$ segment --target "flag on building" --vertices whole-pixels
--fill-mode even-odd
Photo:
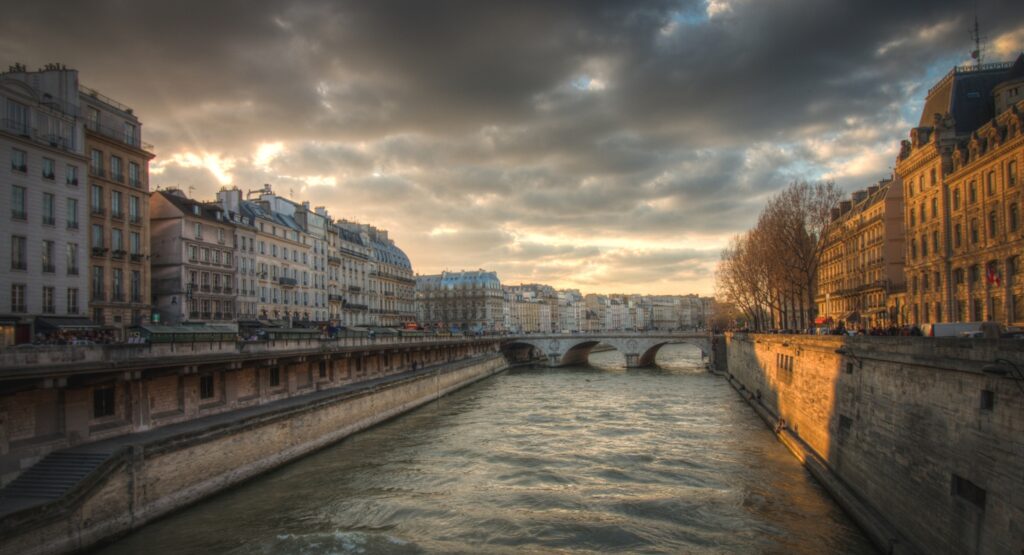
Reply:
[[[986,279],[989,284],[993,284],[997,286],[1001,285],[1000,278],[997,271],[995,263],[991,263],[987,265],[986,272]]]

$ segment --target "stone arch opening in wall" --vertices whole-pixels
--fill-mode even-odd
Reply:
[[[502,354],[506,359],[510,363],[528,362],[534,360],[543,355],[543,350],[537,345],[531,342],[523,341],[513,341],[500,344],[500,349]]]
[[[602,342],[595,340],[584,340],[571,346],[563,353],[558,362],[560,366],[567,365],[589,365],[589,356],[592,350]]]

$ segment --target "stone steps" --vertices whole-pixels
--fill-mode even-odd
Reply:
[[[93,472],[110,457],[110,453],[55,452],[48,455],[26,471],[0,491],[0,501],[17,498],[34,498],[51,500],[59,498]]]

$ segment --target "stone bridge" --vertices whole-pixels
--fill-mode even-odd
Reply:
[[[531,334],[508,337],[502,344],[502,349],[507,356],[528,347],[546,357],[548,366],[553,367],[577,364],[587,364],[590,351],[600,343],[613,347],[624,355],[627,368],[636,368],[653,366],[658,352],[664,345],[676,343],[688,343],[699,347],[706,356],[713,357],[708,333],[690,332],[600,332],[580,334]],[[513,360],[518,357],[510,356]]]

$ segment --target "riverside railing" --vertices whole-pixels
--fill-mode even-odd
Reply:
[[[163,342],[81,345],[24,345],[0,349],[0,380],[15,371],[28,368],[82,366],[101,366],[122,367],[160,359],[183,359],[199,357],[212,361],[253,358],[266,354],[324,354],[356,348],[379,349],[422,345],[484,343],[500,339],[494,336],[448,336],[434,335],[394,336],[381,334],[374,337],[356,336],[337,338],[304,337],[246,340]]]

